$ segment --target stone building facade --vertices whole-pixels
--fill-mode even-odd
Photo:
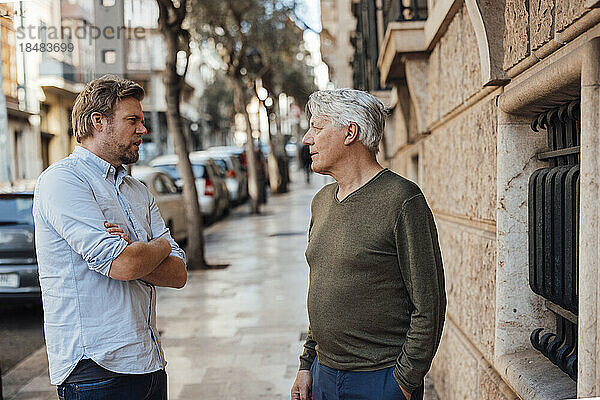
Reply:
[[[321,0],[321,7],[322,29],[320,36],[322,58],[329,68],[330,80],[338,87],[352,87],[352,71],[351,64],[352,58],[351,35],[355,27],[356,23],[354,16],[349,12],[345,12],[351,9],[352,0]]]
[[[29,121],[31,114],[21,107],[18,92],[17,70],[18,66],[16,34],[13,22],[16,11],[13,4],[0,4],[0,35],[1,39],[0,48],[0,60],[2,64],[2,78],[3,86],[0,90],[3,90],[5,99],[7,120],[7,126],[0,129],[7,129],[7,132],[0,131],[0,172],[0,182],[9,180],[16,181],[30,178],[37,167],[36,161],[26,157],[31,154],[31,149],[36,147],[39,133]]]
[[[594,0],[356,0],[352,11],[360,22],[362,10],[372,7],[384,17],[369,19],[377,27],[369,31],[384,30],[384,37],[367,56],[376,58],[381,87],[374,91],[392,108],[379,155],[381,163],[420,184],[436,218],[445,269],[448,300],[446,323],[441,344],[430,373],[440,399],[551,399],[600,396],[600,347],[599,208],[600,39],[600,1]],[[573,172],[565,180],[548,180],[549,184],[538,184],[542,172],[554,176],[559,166]],[[567,201],[571,204],[574,218],[558,213]],[[573,190],[551,197],[569,181]],[[353,86],[361,88],[365,82],[355,81]],[[579,299],[571,305],[566,297]],[[554,295],[544,292],[546,284]],[[544,261],[537,271],[539,256]]]

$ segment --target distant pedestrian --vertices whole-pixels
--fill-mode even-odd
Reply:
[[[337,181],[322,188],[313,198],[306,256],[310,269],[308,300],[309,331],[300,360],[300,369],[290,392],[293,400],[357,399],[379,400],[404,399],[421,400],[423,395],[423,378],[429,369],[440,340],[444,321],[446,302],[443,269],[434,219],[420,188],[414,183],[381,166],[375,158],[383,132],[386,112],[382,103],[366,92],[346,89],[315,92],[310,96],[307,108],[310,114],[310,126],[302,141],[309,146],[314,172],[331,176]]]
[[[156,286],[183,287],[187,278],[184,253],[170,236],[153,197],[144,185],[127,174],[123,164],[135,163],[139,157],[139,148],[146,131],[141,104],[145,91],[137,83],[112,76],[105,76],[87,84],[75,101],[72,114],[74,136],[80,144],[70,156],[53,164],[39,178],[35,189],[34,212],[37,252],[44,313],[44,326],[51,384],[57,385],[59,399],[141,399],[162,400],[167,398],[166,364],[156,324]]]
[[[300,151],[300,158],[301,166],[304,171],[305,175],[306,183],[310,183],[310,176],[312,172],[312,162],[310,150],[309,146],[307,144],[303,144]]]

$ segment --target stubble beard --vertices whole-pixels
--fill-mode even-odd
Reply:
[[[112,153],[113,159],[117,159],[119,163],[125,165],[132,164],[137,162],[139,158],[139,151],[131,150],[133,144],[131,141],[128,145],[118,144],[118,135],[115,135],[114,127],[111,123],[110,128],[109,141],[108,145],[112,147],[111,151]]]
[[[120,157],[120,162],[123,164],[132,164],[137,162],[139,158],[139,153],[138,151],[130,150],[131,144],[128,146],[119,146],[121,149],[120,153],[119,151]]]

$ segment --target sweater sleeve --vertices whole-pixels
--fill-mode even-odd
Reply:
[[[405,201],[396,222],[395,231],[395,238],[400,268],[413,308],[410,320],[410,324],[402,350],[396,362],[393,374],[398,384],[411,393],[421,385],[424,377],[430,367],[440,340],[445,316],[446,300],[443,267],[435,222],[423,194],[419,193]]]
[[[312,337],[311,331],[309,326],[308,334],[304,346],[304,350],[300,357],[300,366],[299,370],[310,370],[311,367],[316,357],[316,342]]]

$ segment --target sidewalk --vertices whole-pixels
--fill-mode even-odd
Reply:
[[[323,177],[313,176],[312,185],[305,185],[301,175],[293,172],[294,181],[289,193],[270,197],[260,216],[248,216],[248,205],[243,205],[234,210],[228,218],[209,227],[205,232],[207,260],[213,264],[228,263],[230,267],[220,270],[190,271],[187,286],[180,290],[159,288],[157,323],[168,364],[169,399],[265,399],[289,399],[289,392],[297,371],[299,353],[302,347],[301,334],[307,330],[306,300],[308,272],[304,256],[311,198],[325,181]],[[41,348],[2,377],[5,399],[56,399],[56,389],[49,384],[45,348]]]
[[[289,392],[298,368],[298,358],[303,342],[301,338],[307,329],[306,299],[308,280],[308,268],[304,259],[310,202],[313,196],[326,180],[319,176],[313,176],[311,185],[305,185],[303,176],[293,171],[294,180],[289,193],[270,197],[260,216],[248,216],[248,205],[239,207],[225,220],[215,224],[206,230],[206,251],[208,261],[215,264],[226,263],[231,264],[226,270],[190,271],[187,285],[182,290],[160,289],[158,301],[158,326],[168,364],[169,400],[254,400],[289,399]],[[3,377],[5,399],[56,399],[55,387],[49,386],[45,348],[41,348]]]

